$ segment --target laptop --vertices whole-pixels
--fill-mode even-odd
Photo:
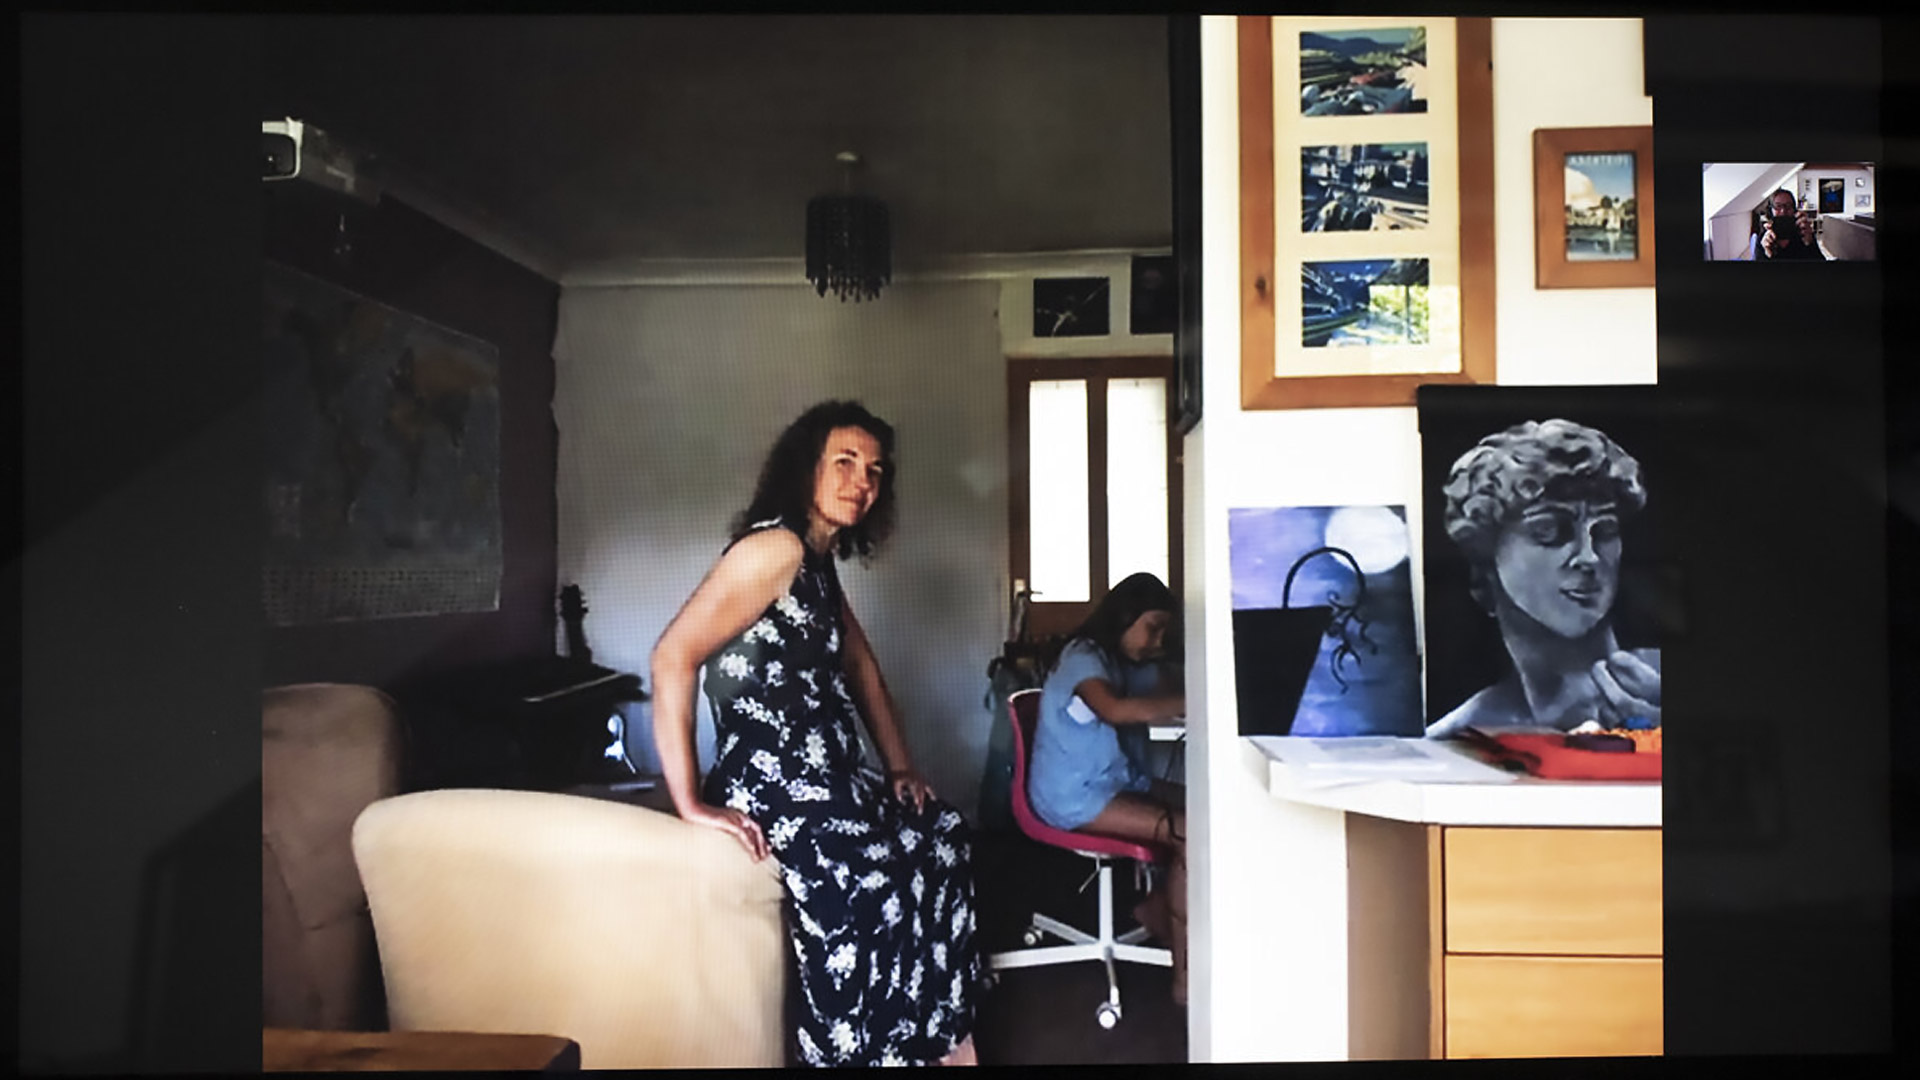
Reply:
[[[1324,606],[1271,609],[1244,609],[1232,611],[1233,643],[1237,684],[1238,732],[1241,736],[1289,736],[1304,690],[1321,649],[1321,643],[1331,621],[1331,607]]]

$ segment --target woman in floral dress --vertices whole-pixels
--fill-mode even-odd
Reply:
[[[972,1029],[985,971],[975,940],[969,829],[959,811],[937,798],[912,762],[873,651],[840,590],[834,559],[870,555],[891,528],[893,507],[892,428],[853,402],[826,402],[807,411],[776,441],[729,547],[664,633],[652,656],[655,738],[669,795],[683,820],[732,834],[756,858],[777,857],[788,896],[788,919],[799,1005],[792,1046],[799,1061],[808,1065],[974,1064]],[[693,737],[695,682],[702,663],[719,746],[705,784],[698,783]],[[855,726],[862,719],[887,770],[884,777],[866,762]]]

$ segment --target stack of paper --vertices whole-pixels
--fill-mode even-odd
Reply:
[[[1285,764],[1293,780],[1314,787],[1393,780],[1427,783],[1505,783],[1517,778],[1508,772],[1482,762],[1452,744],[1419,737],[1356,736],[1327,738],[1258,736],[1251,739],[1269,756]]]

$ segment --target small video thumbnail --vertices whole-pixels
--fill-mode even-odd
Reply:
[[[1877,261],[1875,221],[1875,164],[1866,162],[1786,162],[1782,163],[1706,163],[1702,168],[1704,258],[1708,261],[1786,262],[1791,261]]]

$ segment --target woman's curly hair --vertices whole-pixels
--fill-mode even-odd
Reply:
[[[814,405],[788,426],[775,441],[764,462],[751,503],[734,521],[731,539],[738,542],[757,523],[776,518],[805,537],[815,491],[816,471],[829,435],[837,428],[857,427],[872,435],[880,445],[882,468],[879,489],[869,511],[857,525],[839,530],[835,538],[833,553],[843,560],[853,555],[870,556],[890,535],[894,526],[896,475],[894,429],[858,402],[833,400]]]
[[[1527,507],[1543,499],[1613,502],[1622,518],[1643,508],[1647,498],[1638,461],[1599,430],[1560,418],[1541,422],[1527,421],[1485,438],[1455,461],[1444,487],[1446,533],[1478,565],[1490,564],[1501,530]]]

